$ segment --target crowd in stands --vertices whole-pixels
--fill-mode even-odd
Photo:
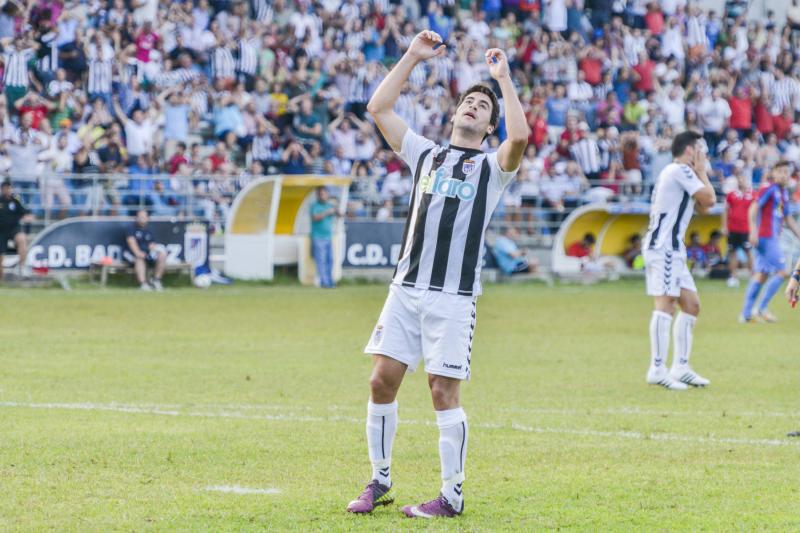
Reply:
[[[712,181],[722,189],[735,187],[739,177],[757,186],[769,165],[782,158],[800,166],[800,125],[794,122],[800,107],[800,7],[791,0],[785,25],[772,16],[748,21],[743,2],[728,2],[723,13],[709,12],[686,0],[290,0],[5,0],[0,7],[3,101],[0,107],[0,168],[22,189],[45,174],[53,176],[42,199],[44,207],[74,212],[99,203],[108,213],[144,204],[157,214],[180,214],[187,191],[199,196],[204,215],[224,214],[235,190],[254,175],[322,173],[354,176],[349,215],[391,217],[406,204],[411,185],[410,172],[383,141],[365,110],[368,99],[418,31],[428,28],[441,34],[449,53],[417,67],[404,88],[396,110],[415,131],[439,142],[447,142],[457,95],[476,81],[492,83],[482,56],[487,47],[506,50],[532,132],[522,168],[503,199],[500,216],[531,231],[535,209],[546,208],[549,222],[556,225],[570,208],[582,203],[612,199],[646,199],[656,175],[670,160],[671,136],[688,127],[702,131],[711,152]],[[87,180],[79,174],[130,173],[130,181]],[[496,148],[505,135],[503,124],[486,141],[486,150]]]

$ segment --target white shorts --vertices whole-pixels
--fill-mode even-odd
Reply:
[[[646,250],[643,255],[645,263],[646,275],[646,288],[648,296],[664,296],[679,297],[682,289],[697,292],[694,280],[689,270],[684,256],[673,251],[651,250]]]
[[[392,284],[378,322],[364,351],[367,354],[385,355],[407,365],[409,372],[413,372],[423,359],[426,373],[464,380],[469,380],[472,342],[476,321],[476,297],[465,296],[413,288]]]

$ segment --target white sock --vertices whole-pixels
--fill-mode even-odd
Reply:
[[[397,427],[398,415],[398,405],[396,401],[389,404],[376,404],[369,401],[366,428],[369,456],[372,466],[372,478],[387,486],[391,486],[391,475],[390,471],[392,446]]]
[[[693,337],[693,331],[697,318],[694,316],[681,312],[678,315],[674,323],[673,330],[673,367],[682,366],[688,366],[689,360],[691,354]]]
[[[466,458],[468,434],[467,418],[461,407],[443,411],[436,411],[437,422],[440,432],[439,446],[441,465],[441,474],[443,482],[441,492],[452,506],[459,512],[463,505],[462,485],[464,480],[464,466]]]
[[[668,355],[670,336],[670,328],[672,320],[672,316],[666,313],[658,311],[653,311],[649,329],[651,345],[651,366],[657,368],[666,366],[666,362]]]

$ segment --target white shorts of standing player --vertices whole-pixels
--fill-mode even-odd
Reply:
[[[387,356],[407,365],[409,372],[414,372],[422,359],[426,373],[468,381],[470,374],[471,351],[476,319],[476,298],[472,297],[419,289],[392,284],[378,322],[364,351],[367,354],[378,354]]]

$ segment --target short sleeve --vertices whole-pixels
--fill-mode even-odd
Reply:
[[[413,132],[411,128],[408,128],[403,138],[400,152],[397,153],[406,163],[413,173],[415,172],[419,159],[423,152],[436,146],[434,142]]]
[[[703,183],[692,169],[687,165],[679,165],[681,172],[677,173],[677,180],[680,185],[690,196],[694,196],[695,193],[704,187]]]
[[[770,197],[774,194],[774,190],[772,186],[766,188],[762,188],[758,193],[757,197],[757,201],[759,208],[763,208],[765,204],[769,201]]]
[[[504,171],[500,166],[497,156],[497,152],[494,152],[487,155],[487,159],[489,163],[492,177],[496,180],[497,187],[501,189],[505,188],[514,178],[519,170],[519,166],[515,169],[511,171]]]

